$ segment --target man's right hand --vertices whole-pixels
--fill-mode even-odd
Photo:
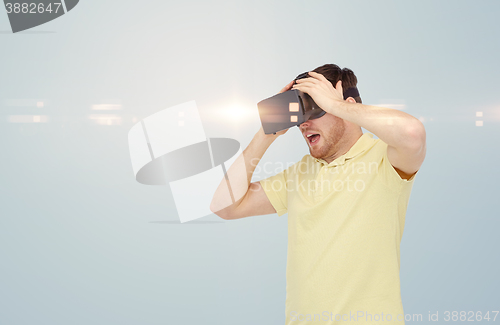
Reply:
[[[221,182],[215,193],[210,206],[210,210],[225,220],[236,219],[250,216],[261,215],[276,213],[276,211],[270,202],[261,185],[260,182],[251,183],[253,173],[258,163],[268,148],[277,137],[286,133],[288,129],[280,131],[275,134],[265,134],[263,128],[261,127],[248,146],[230,167],[225,178]],[[292,88],[294,81],[290,81],[279,93],[286,92]],[[229,179],[231,186],[231,190],[234,196],[228,197],[229,189],[227,183]]]
[[[295,81],[296,80],[292,80],[292,81],[279,91],[279,93],[283,93],[291,89]],[[272,134],[266,135],[267,136],[273,137],[277,137],[284,134],[289,130],[287,129],[280,131],[275,134],[276,135]],[[264,134],[264,133],[262,126],[260,131]]]

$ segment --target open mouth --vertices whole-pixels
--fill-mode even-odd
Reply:
[[[306,136],[308,140],[310,145],[314,145],[315,144],[319,141],[320,137],[320,135],[318,134],[309,134]]]

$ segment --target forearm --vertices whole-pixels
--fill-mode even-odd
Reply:
[[[225,177],[219,185],[215,193],[210,206],[211,211],[216,213],[224,209],[224,213],[229,213],[234,209],[236,209],[249,189],[252,177],[256,167],[269,146],[273,143],[277,136],[275,135],[265,135],[262,129],[260,129],[247,147],[239,157],[235,161],[228,170]]]
[[[326,110],[327,112],[364,128],[375,135],[387,144],[396,148],[405,148],[412,147],[419,144],[420,140],[424,137],[425,130],[421,122],[416,118],[404,112],[398,110],[382,107],[366,105],[359,103],[353,103],[345,101],[337,102]]]

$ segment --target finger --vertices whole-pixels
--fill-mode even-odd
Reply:
[[[311,78],[306,78],[298,79],[297,78],[296,83],[304,83],[308,82],[315,83],[319,83],[320,81],[314,78],[310,77]]]
[[[294,83],[294,80],[292,80],[292,81],[279,91],[279,93],[282,93],[291,89]]]
[[[290,90],[293,84],[293,81],[292,81],[288,83],[285,87],[281,89],[279,93],[281,93],[289,90],[289,88]]]
[[[296,84],[291,88],[293,89],[297,89],[310,95],[314,94],[318,91],[327,93],[332,92],[336,93],[337,91],[329,81],[325,79],[325,82],[310,78],[305,78],[300,84]],[[313,80],[315,81],[307,81],[307,79]]]
[[[334,85],[327,79],[324,75],[316,73],[316,74],[318,77],[322,82],[328,89],[335,89]]]
[[[303,84],[299,85],[295,84],[292,89],[296,89],[301,91],[305,93],[311,94],[311,92],[314,92],[314,87],[308,86]]]
[[[293,84],[292,90],[299,90],[303,91],[301,90],[305,88],[304,87],[303,85],[295,84],[294,86]]]
[[[319,88],[320,85],[310,82],[305,82],[298,84],[294,84],[292,88],[293,89],[295,87],[302,87],[315,88]]]
[[[321,86],[321,82],[320,84],[316,79],[316,82],[315,82],[311,80],[301,79],[301,81],[300,83],[296,83],[294,86],[300,85],[301,86],[313,87],[317,87]]]
[[[310,74],[316,78],[315,80],[322,85],[326,86],[327,89],[332,89],[334,88],[332,84],[324,75],[311,71]]]
[[[326,77],[323,76],[323,75],[313,71],[312,71],[308,73],[310,74],[308,75],[310,75],[315,78],[323,81],[327,81]]]
[[[291,88],[293,89],[297,89],[310,95],[314,93],[319,92],[327,93],[332,91],[334,92],[336,91],[330,83],[330,88],[324,83],[319,82],[319,83],[308,82],[304,82],[300,84],[296,84]]]

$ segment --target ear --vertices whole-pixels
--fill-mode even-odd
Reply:
[[[355,99],[353,97],[349,97],[345,100],[352,103],[356,103]]]

